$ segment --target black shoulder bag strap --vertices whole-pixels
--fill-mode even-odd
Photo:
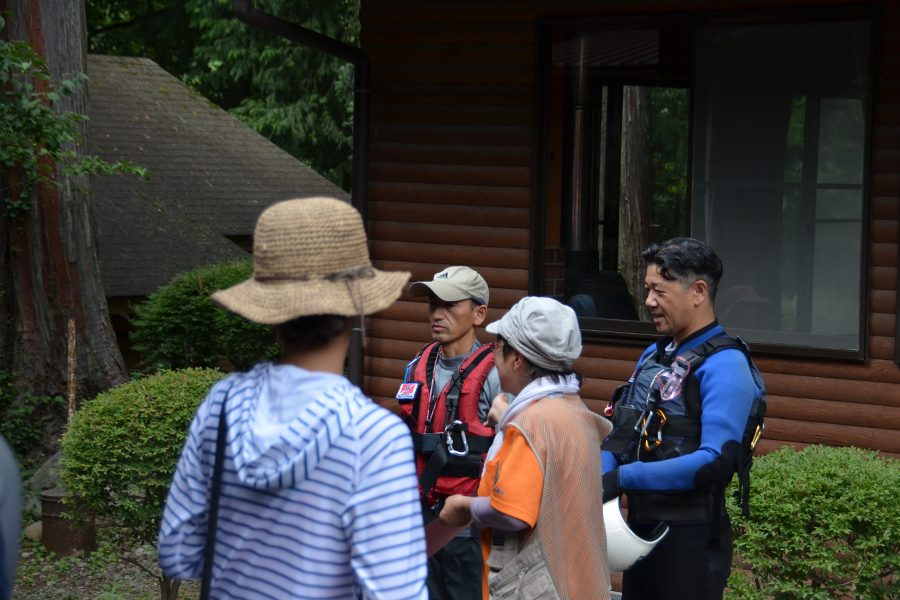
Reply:
[[[209,600],[214,563],[217,523],[220,496],[227,430],[226,413],[226,401],[229,393],[227,392],[223,400],[219,418],[211,491],[210,505],[205,548],[204,553],[204,562],[199,600]]]
[[[408,383],[407,379],[411,379],[418,362],[426,352],[429,352],[438,343],[431,343],[425,345],[418,353],[411,363],[409,368],[410,372],[404,377],[404,383]],[[420,390],[414,398],[411,416],[411,426],[415,427],[418,422],[421,400],[422,393]],[[426,368],[426,382],[422,383],[425,389],[428,389],[427,376],[428,369]],[[433,364],[429,371],[433,372]]]

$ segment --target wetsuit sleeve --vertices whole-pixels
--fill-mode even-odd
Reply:
[[[602,472],[605,473],[614,469],[619,466],[618,461],[614,457],[612,453],[607,451],[601,451],[602,461]]]
[[[702,406],[701,422],[702,426],[701,443],[698,450],[688,455],[657,462],[636,462],[619,467],[619,482],[623,491],[666,491],[681,492],[707,486],[730,474],[749,414],[752,403],[758,392],[752,377],[746,356],[739,350],[729,349],[710,356],[698,370],[696,375],[699,381]],[[603,453],[604,464],[608,453]]]
[[[490,369],[485,379],[480,392],[478,404],[478,415],[481,422],[485,421],[490,410],[494,399],[501,391],[499,376],[496,366]],[[515,398],[509,394],[505,394],[509,403]]]

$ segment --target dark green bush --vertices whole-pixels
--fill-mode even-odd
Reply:
[[[735,558],[750,565],[751,575],[735,568],[732,573],[726,598],[742,599],[857,599],[878,600],[900,597],[900,583],[897,578],[900,561],[900,463],[861,449],[811,446],[797,453],[789,447],[757,459],[752,472],[751,517],[743,518],[733,498],[729,497],[735,541]]]
[[[215,370],[187,369],[179,371],[167,371],[126,383],[90,400],[76,413],[74,421],[63,440],[62,478],[67,491],[66,503],[71,507],[71,515],[82,521],[94,517],[101,522],[114,523],[117,541],[125,546],[135,543],[155,543],[168,489],[195,410],[213,384],[225,375]]]
[[[130,336],[133,349],[141,355],[143,366],[153,369],[175,369],[191,367],[218,367],[221,360],[227,360],[240,370],[245,370],[258,362],[275,358],[280,352],[269,326],[258,325],[222,308],[210,299],[211,294],[247,279],[253,274],[252,260],[203,267],[180,275],[169,284],[161,288],[145,302],[135,306],[135,316],[132,320],[135,329]]]

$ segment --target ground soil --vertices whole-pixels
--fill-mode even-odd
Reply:
[[[160,597],[158,577],[161,575],[154,547],[147,546],[138,548],[124,558],[139,562],[150,570],[154,575],[125,560],[108,546],[102,546],[98,552],[85,556],[57,559],[50,557],[39,541],[22,540],[16,585],[12,596],[12,600],[156,600]],[[197,600],[199,596],[199,581],[184,581],[179,589],[178,600]]]

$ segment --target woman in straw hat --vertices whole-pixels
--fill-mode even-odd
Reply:
[[[159,562],[167,576],[180,579],[204,577],[204,592],[215,598],[268,599],[305,598],[426,599],[426,555],[411,436],[399,418],[371,401],[342,375],[350,339],[352,317],[374,313],[390,306],[400,295],[410,273],[379,271],[371,267],[360,213],[345,203],[328,197],[284,201],[267,209],[259,218],[254,235],[254,274],[250,280],[212,295],[218,303],[256,323],[271,324],[283,352],[279,361],[260,363],[247,372],[234,374],[215,385],[199,408],[178,465],[165,508],[159,542]]]
[[[499,431],[488,454],[477,497],[451,496],[440,515],[441,523],[456,527],[472,520],[482,528],[482,545],[485,562],[483,581],[484,599],[599,600],[611,597],[603,517],[596,500],[602,497],[601,444],[612,428],[608,421],[588,410],[578,396],[582,378],[570,370],[582,349],[579,325],[574,310],[550,298],[526,297],[513,306],[502,319],[487,326],[487,331],[498,336],[492,345],[503,391],[517,396],[499,417]]]

